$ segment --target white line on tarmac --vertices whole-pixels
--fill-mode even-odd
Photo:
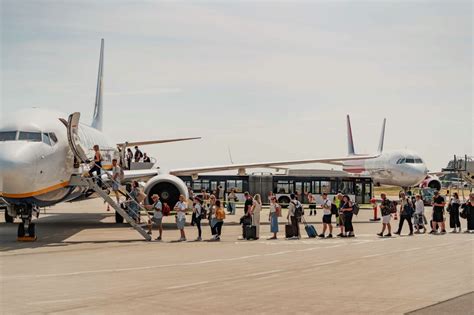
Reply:
[[[339,262],[341,261],[339,260],[332,260],[334,261],[330,261],[316,264],[310,265],[313,267],[322,266],[332,264]]]
[[[171,289],[169,290],[176,289],[180,289],[195,286],[206,284],[210,283],[208,282],[210,281],[203,281],[199,282],[187,284],[175,286],[172,286],[165,289]]]
[[[387,254],[385,253],[381,253],[379,254],[374,254],[370,255],[362,256],[362,258],[368,258],[382,256]]]
[[[284,270],[279,269],[281,270],[274,270],[262,272],[254,273],[247,275],[249,277],[265,275],[277,273],[284,271]]]

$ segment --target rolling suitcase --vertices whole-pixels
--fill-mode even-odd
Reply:
[[[287,238],[291,238],[296,236],[295,233],[294,227],[289,221],[285,226],[285,237]]]
[[[314,226],[307,223],[303,215],[302,220],[304,224],[305,229],[309,238],[316,238],[317,234],[317,232]]]
[[[256,226],[252,225],[245,225],[244,228],[244,239],[248,240],[252,239],[256,239]]]

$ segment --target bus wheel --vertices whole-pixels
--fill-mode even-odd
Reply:
[[[290,202],[290,200],[287,196],[283,196],[278,199],[278,203],[283,207],[281,208],[287,208]]]

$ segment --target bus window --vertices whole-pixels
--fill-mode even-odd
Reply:
[[[201,191],[202,189],[201,181],[200,180],[197,180],[193,181],[192,187],[193,191]]]
[[[209,180],[202,180],[201,185],[201,189],[204,189],[209,192],[209,188],[210,188],[209,184]]]
[[[236,192],[243,192],[243,181],[241,180],[227,180],[226,187],[227,188],[226,191],[229,192],[230,192],[232,188],[234,188]]]
[[[277,189],[276,193],[281,194],[285,194],[292,193],[293,191],[292,187],[291,187],[293,183],[292,181],[286,181],[279,180],[277,183]],[[291,186],[290,187],[290,182],[291,182]]]
[[[321,188],[321,193],[328,193],[328,195],[331,191],[331,185],[330,181],[322,181],[320,182]]]
[[[311,182],[312,184],[312,193],[315,194],[321,194],[320,183],[319,181],[313,181]]]
[[[343,194],[354,194],[354,182],[345,180],[341,181],[339,183],[338,191],[339,191]]]

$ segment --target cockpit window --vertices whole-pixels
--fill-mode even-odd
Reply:
[[[413,158],[406,158],[406,163],[414,164],[415,163],[415,159]]]
[[[416,164],[423,164],[423,162],[421,158],[416,158],[415,161]]]
[[[16,140],[17,131],[4,131],[0,132],[0,141],[12,141]]]
[[[400,158],[397,162],[397,164],[404,164],[405,162],[405,158]]]
[[[51,142],[49,134],[45,133],[43,133],[43,143],[48,144],[46,145],[51,145]]]
[[[51,140],[51,144],[53,145],[58,142],[58,140],[55,134],[56,133],[49,133],[49,136]]]
[[[42,140],[42,136],[40,132],[24,132],[20,131],[18,140],[23,140],[35,142],[41,142]]]

